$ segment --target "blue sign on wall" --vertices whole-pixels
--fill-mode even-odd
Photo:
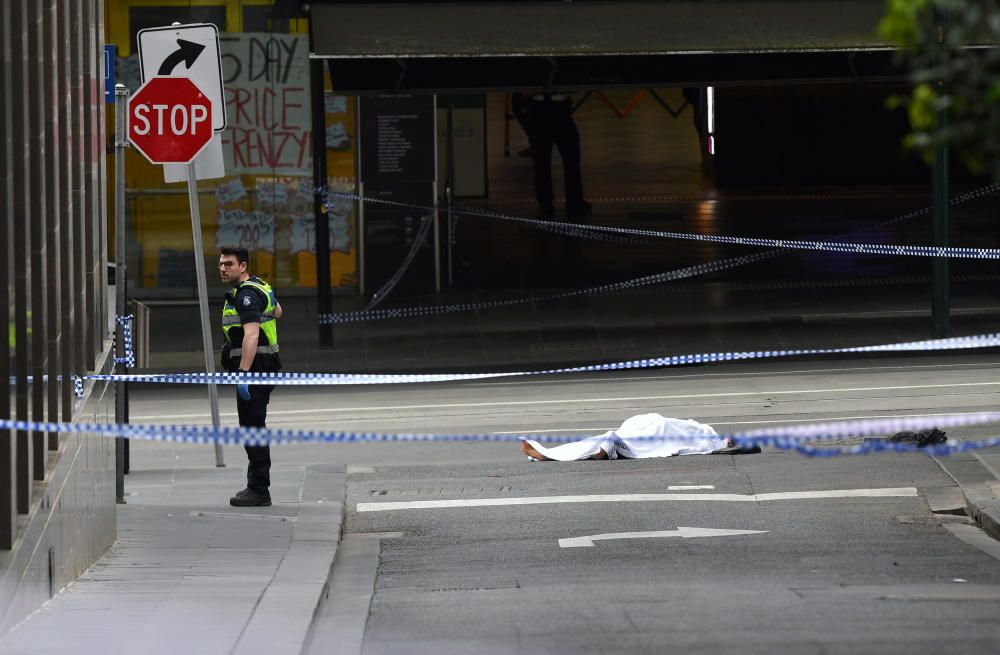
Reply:
[[[115,68],[117,52],[117,47],[114,45],[104,45],[104,72],[105,94],[105,100],[107,104],[115,104],[115,89],[116,79]]]

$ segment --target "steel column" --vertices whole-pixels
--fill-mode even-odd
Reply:
[[[44,176],[48,182],[46,186],[47,194],[38,197],[38,202],[43,203],[46,227],[46,242],[48,257],[46,275],[49,280],[47,314],[48,366],[50,381],[47,387],[49,421],[59,420],[60,389],[62,385],[53,381],[61,372],[61,343],[63,336],[60,319],[61,306],[65,298],[64,290],[59,283],[61,265],[60,232],[63,221],[60,201],[59,174],[62,146],[57,137],[60,129],[58,111],[46,111],[46,115]],[[57,78],[58,65],[53,54],[57,51],[57,31],[55,21],[50,18],[45,23],[43,45],[45,52],[50,53],[44,60],[41,90],[38,95],[47,107],[57,107],[63,101]],[[58,445],[59,435],[52,433],[49,437],[51,448],[53,440]]]
[[[83,195],[84,156],[82,135],[83,115],[83,57],[80,6],[81,0],[62,0],[67,21],[60,26],[65,29],[64,47],[69,64],[68,93],[70,100],[67,104],[69,119],[67,123],[70,139],[66,146],[70,161],[69,193],[71,198],[72,250],[73,254],[71,306],[72,316],[72,365],[75,372],[82,375],[88,371],[87,357],[89,337],[85,287],[86,279],[86,245],[84,229],[84,207],[86,199]]]
[[[81,164],[82,170],[80,215],[83,225],[85,312],[85,359],[86,371],[95,369],[100,348],[98,317],[97,310],[97,297],[102,291],[99,286],[95,241],[97,206],[97,185],[95,165],[98,132],[95,111],[96,104],[103,101],[103,66],[98,63],[103,54],[103,47],[96,43],[96,37],[93,27],[93,0],[80,0],[78,17],[80,26],[81,70],[82,94],[81,98],[82,120],[78,138],[82,149]]]
[[[72,387],[69,381],[79,369],[74,366],[76,355],[77,341],[74,305],[74,278],[77,268],[73,237],[74,210],[72,192],[72,150],[69,146],[72,108],[69,101],[57,104],[59,116],[58,142],[60,150],[58,178],[60,210],[63,218],[60,227],[60,244],[61,262],[59,283],[63,294],[60,319],[62,337],[61,346],[61,360],[64,383],[62,387],[62,400],[65,413],[73,404]],[[70,81],[68,59],[72,54],[66,43],[69,31],[65,23],[66,13],[64,9],[66,0],[54,0],[57,7],[57,50],[59,59],[56,78],[58,90],[64,97],[68,95]]]
[[[935,246],[947,246],[949,242],[949,147],[943,143],[935,147],[932,176],[933,232],[933,242]],[[932,275],[932,334],[935,339],[950,336],[950,263],[948,258],[940,257],[933,260]],[[934,8],[934,25],[940,41],[944,42],[947,29],[947,12]],[[937,113],[938,130],[946,130],[948,123],[948,113],[946,108],[940,108]]]
[[[30,201],[26,192],[30,162],[28,148],[12,154],[13,187],[16,191],[12,216],[11,264],[14,270],[14,318],[15,417],[19,420],[30,420],[28,379],[30,362],[30,351],[28,343],[28,315],[30,304],[28,289],[30,272],[30,235],[26,225],[29,219],[27,208]],[[12,88],[28,88],[29,82],[27,30],[28,26],[28,6],[35,0],[11,0],[11,12]],[[27,513],[30,508],[33,488],[31,474],[32,466],[29,434],[19,430],[15,436],[16,464],[15,480],[18,513]],[[12,122],[19,134],[24,134],[28,119],[27,94],[17,94],[4,99],[12,110]]]
[[[12,242],[11,217],[14,211],[14,191],[12,170],[13,155],[13,124],[10,107],[7,102],[0,102],[0,188],[0,200],[3,204],[0,213],[0,239],[3,243],[2,276],[0,283],[0,307],[4,308],[5,324],[11,320]],[[0,434],[0,549],[11,549],[16,535],[16,478],[14,440],[12,432],[4,429]],[[12,26],[11,3],[0,3],[0,97],[13,98],[11,82],[13,68],[11,44],[12,38]],[[2,338],[0,342],[0,376],[8,380],[12,372],[10,338]],[[11,416],[11,400],[9,391],[0,396],[0,415]]]
[[[317,301],[318,314],[323,315],[332,312],[332,298],[330,282],[330,215],[325,205],[325,199],[318,191],[327,187],[327,167],[325,121],[324,83],[325,69],[322,60],[310,60],[311,71],[313,172],[315,232],[315,244],[317,283]],[[319,347],[333,346],[332,325],[319,323]]]
[[[41,83],[44,79],[44,61],[54,55],[46,49],[44,27],[48,24],[45,3],[31,3],[28,19],[28,85],[25,90],[30,105],[26,130],[30,164],[26,189],[29,198],[27,215],[31,242],[30,260],[31,276],[31,368],[34,381],[31,387],[31,416],[34,421],[45,422],[45,386],[42,381],[47,371],[47,356],[46,347],[47,325],[46,319],[48,284],[46,275],[47,253],[45,234],[46,221],[44,200],[49,190],[46,181],[46,163],[45,138],[47,127],[45,117],[47,113]],[[45,432],[32,431],[32,475],[35,480],[44,480],[47,459]]]
[[[116,298],[116,315],[123,315],[126,310],[127,296],[127,282],[125,256],[126,242],[125,216],[126,212],[124,167],[126,150],[129,146],[126,131],[126,117],[127,105],[130,92],[123,84],[117,84],[115,90],[115,230],[116,256],[115,284]],[[126,462],[125,443],[124,439],[116,439],[116,497],[118,503],[124,503],[124,478]],[[127,390],[125,382],[118,381],[115,385],[115,421],[120,424],[127,423]],[[121,353],[124,349],[124,326],[116,322],[115,329],[116,340],[114,353]],[[120,362],[115,365],[115,373],[120,374],[128,373],[124,363]]]

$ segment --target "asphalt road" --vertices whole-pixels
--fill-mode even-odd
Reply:
[[[290,446],[274,450],[275,467],[294,462],[345,462],[349,467],[345,537],[335,565],[330,598],[317,622],[311,653],[612,653],[616,652],[989,653],[1000,649],[1000,561],[956,537],[953,531],[973,530],[956,517],[932,515],[924,496],[953,483],[931,458],[918,454],[811,459],[773,449],[757,455],[684,457],[661,460],[558,463],[529,463],[512,443],[399,443]],[[661,371],[417,386],[277,389],[272,404],[269,425],[315,429],[463,433],[546,432],[570,437],[604,432],[631,415],[650,411],[708,422],[724,433],[760,426],[862,417],[962,413],[996,408],[1000,386],[995,380],[996,356],[744,364]],[[205,391],[191,388],[135,389],[132,413],[136,421],[206,423]],[[205,446],[165,446],[143,456],[187,465],[212,459]],[[971,439],[995,433],[991,426],[949,431],[949,437]],[[229,462],[242,464],[242,452],[227,450]],[[681,528],[748,532],[729,534],[685,531]],[[448,507],[414,505],[428,501],[452,501]],[[468,506],[488,498],[489,506]]]

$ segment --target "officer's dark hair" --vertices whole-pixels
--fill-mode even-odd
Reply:
[[[249,259],[249,252],[247,247],[241,244],[229,244],[221,246],[220,251],[221,255],[228,255],[235,256],[238,263],[247,263]]]

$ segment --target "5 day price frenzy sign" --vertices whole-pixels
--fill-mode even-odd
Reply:
[[[211,123],[212,103],[190,79],[182,77],[152,77],[130,97],[128,103],[128,139],[152,164],[177,163],[185,164],[191,162],[212,138],[213,132]]]

